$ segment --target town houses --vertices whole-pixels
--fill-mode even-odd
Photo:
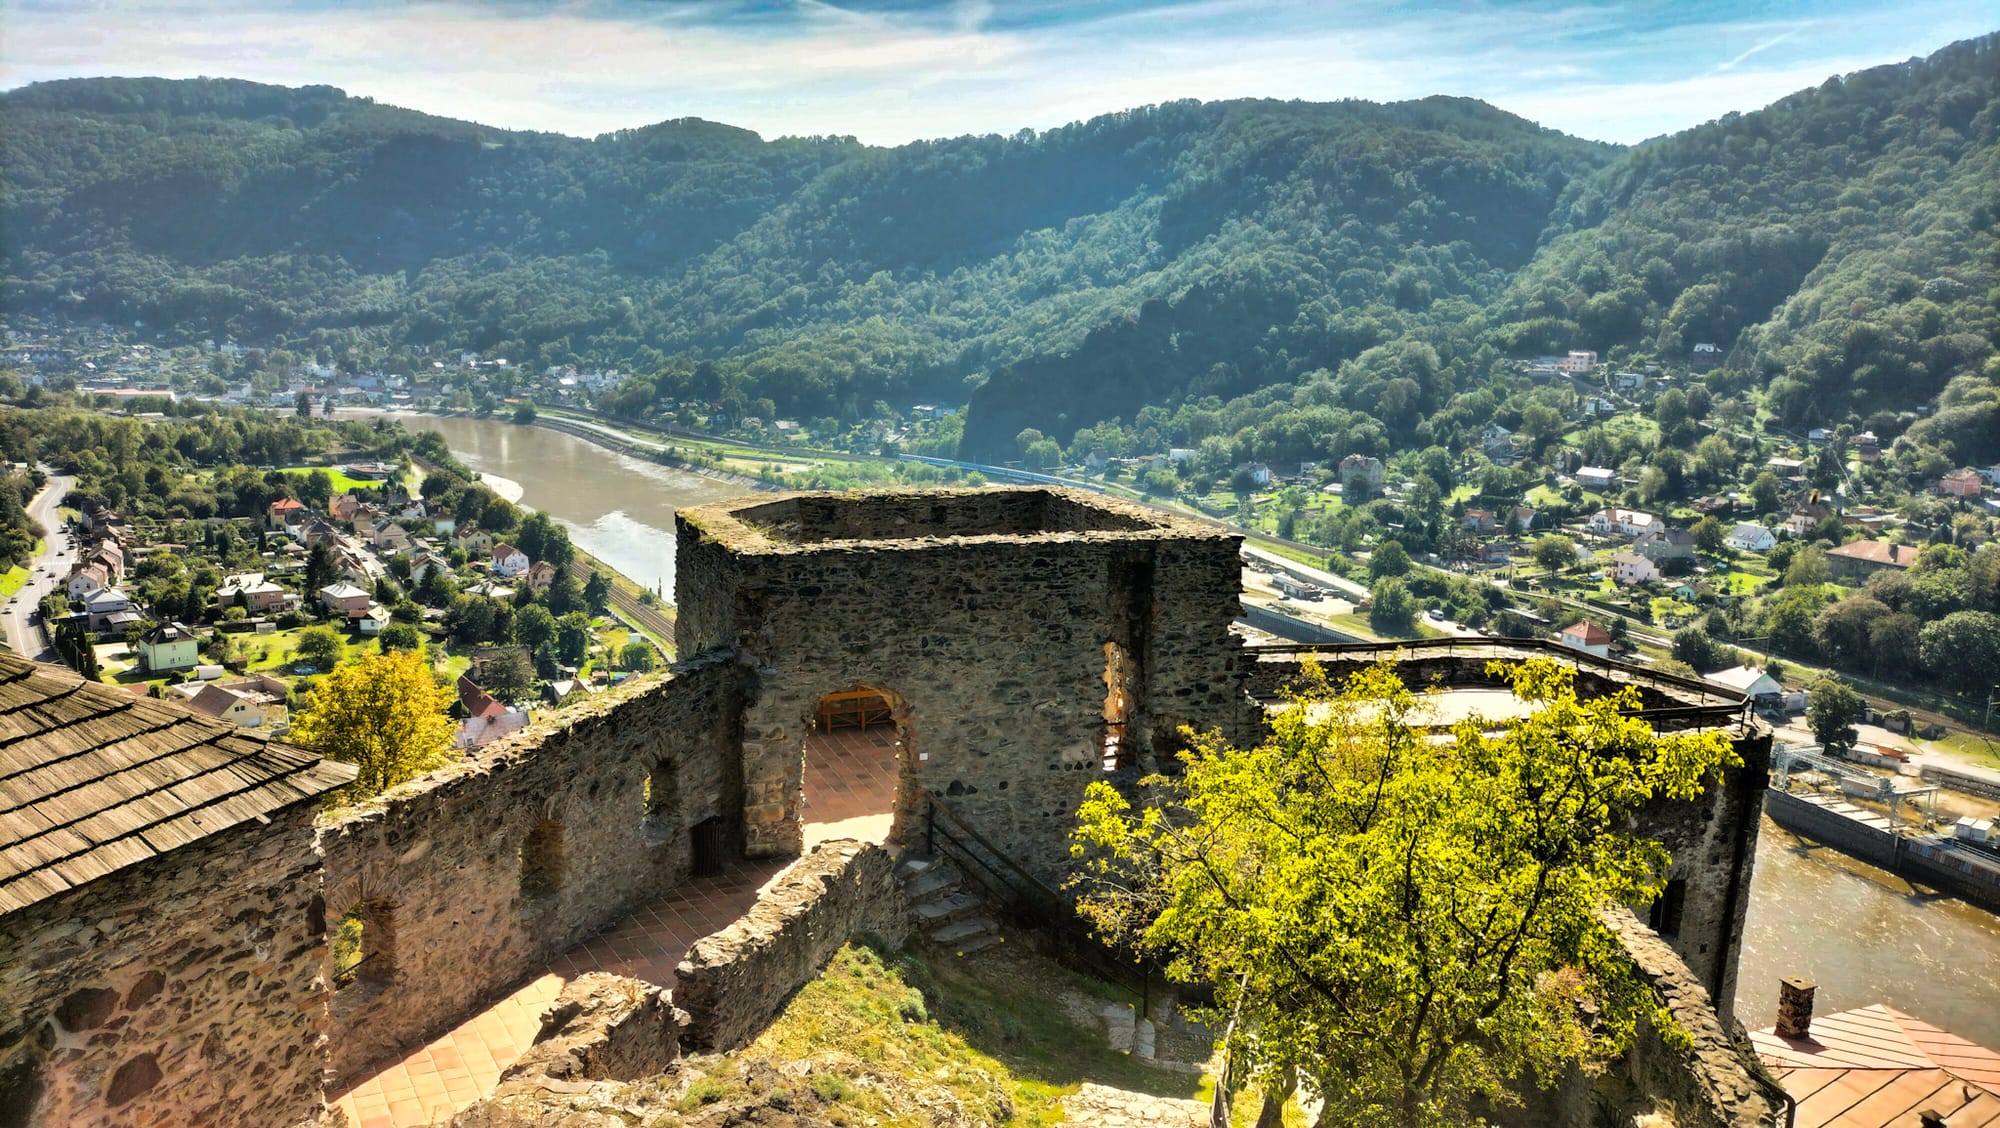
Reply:
[[[90,651],[102,676],[140,692],[176,695],[198,712],[245,727],[284,730],[304,688],[335,665],[393,646],[423,646],[442,669],[454,647],[506,640],[513,615],[533,602],[547,624],[563,618],[563,639],[575,639],[575,616],[585,621],[585,650],[566,640],[559,649],[549,628],[530,656],[530,678],[503,693],[462,678],[460,719],[468,743],[488,741],[525,725],[524,701],[548,696],[539,683],[558,682],[562,700],[589,694],[608,679],[630,646],[650,647],[608,614],[602,587],[587,605],[582,575],[565,581],[564,564],[534,557],[522,545],[549,546],[549,533],[524,526],[515,543],[497,543],[490,532],[402,491],[391,465],[372,479],[350,473],[361,485],[314,502],[288,495],[257,504],[254,517],[129,522],[102,502],[78,498],[76,563],[42,605],[51,637],[61,632],[71,649],[58,653],[76,665],[80,646]],[[300,641],[309,630],[331,631],[342,646],[306,657]],[[154,561],[184,577],[182,588],[162,586]],[[469,628],[452,616],[470,600],[481,608]],[[562,562],[575,551],[562,539]]]

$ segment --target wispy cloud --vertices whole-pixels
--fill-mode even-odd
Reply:
[[[1481,97],[1561,130],[1626,142],[1759,105],[1838,72],[1918,54],[1991,27],[1992,9],[1968,0],[1829,0],[1805,17],[1774,0],[1583,4],[1554,0],[1385,6],[1358,0],[840,0],[415,0],[0,0],[0,85],[91,74],[226,75],[286,84],[327,83],[398,105],[505,126],[588,134],[680,116],[702,116],[776,134],[840,133],[884,143],[955,134],[1049,127],[1104,112],[1179,98],[1399,99],[1441,92]]]
[[[1717,74],[1729,71],[1751,58],[1791,40],[1812,25],[1808,22],[1763,40],[1716,66],[1710,73]]]

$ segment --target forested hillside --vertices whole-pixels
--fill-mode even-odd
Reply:
[[[0,97],[0,304],[22,313],[143,322],[174,337],[275,345],[351,367],[415,368],[422,346],[508,356],[516,365],[605,364],[636,374],[613,408],[638,415],[660,398],[772,403],[785,414],[855,420],[879,399],[971,401],[962,448],[972,458],[1014,457],[1024,427],[1071,446],[1079,428],[1128,451],[1228,438],[1234,457],[1318,459],[1458,442],[1494,418],[1518,428],[1533,403],[1492,378],[1520,356],[1590,347],[1615,360],[1682,359],[1697,340],[1723,345],[1730,361],[1711,389],[1788,423],[1883,414],[1879,430],[1951,440],[1965,457],[2000,457],[1995,260],[2000,168],[2000,38],[1985,37],[1908,64],[1873,69],[1630,151],[1573,139],[1472,101],[1165,104],[1053,130],[876,148],[843,138],[765,140],[728,126],[687,119],[588,140],[490,129],[376,105],[329,88],[285,89],[232,81],[92,80],[39,84]]]

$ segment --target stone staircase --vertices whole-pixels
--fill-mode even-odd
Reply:
[[[910,916],[916,927],[932,945],[963,957],[1005,942],[996,923],[988,916],[986,902],[966,885],[959,871],[945,859],[905,857],[895,871],[909,907]]]

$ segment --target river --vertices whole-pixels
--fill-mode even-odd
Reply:
[[[1993,1048],[2000,1044],[2000,918],[1954,899],[1926,896],[1895,876],[1800,839],[1766,819],[1760,837],[1737,994],[1738,1015],[1752,1029],[1774,1024],[1778,978],[1803,974],[1820,984],[1816,1008],[1821,1014],[1884,1002]],[[550,514],[568,529],[575,543],[641,583],[673,593],[673,511],[744,493],[744,489],[607,450],[568,434],[491,419],[403,415],[405,425],[439,431],[460,459],[479,472],[510,481],[499,483],[511,497]]]
[[[546,513],[566,528],[573,542],[641,585],[656,588],[671,601],[673,589],[674,511],[750,492],[747,487],[718,481],[620,453],[561,432],[492,419],[419,415],[397,416],[406,427],[439,431],[455,454],[473,470],[499,480],[492,483],[503,496]]]

